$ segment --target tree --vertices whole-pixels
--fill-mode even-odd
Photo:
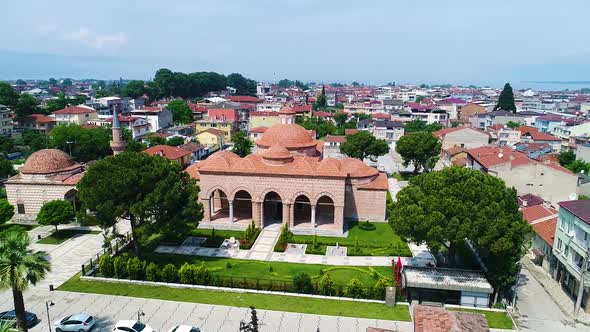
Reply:
[[[410,185],[399,192],[391,210],[389,221],[397,234],[417,243],[425,243],[435,252],[445,252],[450,266],[455,267],[457,250],[467,240],[475,247],[487,268],[487,276],[497,290],[514,282],[518,269],[517,264],[524,253],[523,245],[530,229],[518,209],[516,189],[506,187],[501,179],[484,174],[479,171],[457,167],[450,167],[440,171],[424,174],[410,179]]]
[[[166,145],[167,141],[167,139],[166,138],[155,134],[153,133],[149,135],[148,136],[146,139],[150,148],[151,146],[162,145]]]
[[[442,129],[443,127],[441,124],[437,123],[428,124],[424,121],[417,119],[415,120],[409,121],[405,123],[404,128],[405,133],[410,133],[422,131],[431,132],[437,131]]]
[[[574,152],[572,151],[567,151],[565,152],[561,152],[559,155],[559,161],[560,165],[566,167],[572,163],[576,160],[576,156]]]
[[[28,147],[31,152],[34,152],[46,148],[48,148],[49,144],[49,138],[46,134],[33,130],[29,129],[25,129],[22,136],[24,144]]]
[[[316,111],[317,110],[327,107],[327,96],[326,98],[324,87],[322,87],[322,92],[321,94],[317,96],[316,101],[313,105],[313,107]]]
[[[0,81],[0,105],[4,105],[10,107],[15,107],[13,106],[17,103],[19,96],[19,95],[10,84],[6,82]]]
[[[50,113],[64,108],[70,105],[79,105],[85,102],[86,97],[82,95],[78,95],[76,98],[72,98],[66,97],[65,93],[59,93],[56,98],[48,100],[47,103],[46,110]],[[97,95],[98,98],[102,96]],[[104,96],[112,95],[108,94]]]
[[[234,144],[232,152],[236,154],[241,157],[245,157],[252,153],[253,143],[247,136],[247,134],[243,131],[238,131],[233,135],[232,140]]]
[[[15,151],[16,151],[15,141],[12,138],[1,135],[0,136],[0,153],[6,155]]]
[[[509,83],[506,83],[500,95],[497,103],[495,107],[494,106],[494,110],[501,110],[510,111],[515,113],[516,111],[516,106],[514,101],[514,97],[512,88]]]
[[[192,117],[192,112],[190,108],[186,102],[182,100],[173,100],[167,105],[167,109],[171,111],[173,116],[173,120],[175,124],[184,124],[192,122],[193,118]]]
[[[76,124],[63,124],[51,129],[49,142],[51,147],[59,149],[67,153],[71,153],[73,159],[84,162],[99,159],[112,154],[110,143],[112,137],[112,133],[110,129],[106,127],[88,128],[84,128]]]
[[[16,174],[16,171],[14,170],[13,163],[5,158],[1,157],[0,158],[0,179],[4,179],[8,177]]]
[[[171,146],[177,146],[181,145],[185,143],[184,138],[180,136],[174,136],[167,139],[165,144]]]
[[[438,159],[441,149],[441,143],[439,139],[430,133],[422,131],[403,136],[402,136],[396,144],[396,150],[402,157],[404,166],[408,166],[411,162],[414,166],[414,174],[416,174],[422,169],[427,172],[434,167]]]
[[[68,87],[72,86],[73,83],[71,79],[67,78],[63,80],[62,83],[64,87]]]
[[[337,126],[341,127],[344,126],[344,125],[348,119],[348,115],[346,113],[342,112],[336,112],[333,117],[334,121],[335,121]]]
[[[344,154],[350,157],[359,159],[362,161],[366,158],[374,159],[379,156],[386,155],[389,151],[389,147],[386,141],[382,139],[376,139],[373,135],[366,131],[359,131],[359,132],[346,137],[346,141],[340,147],[340,151]]]
[[[147,148],[146,144],[143,143],[135,140],[128,140],[126,146],[126,151],[133,152],[140,152],[146,149]]]
[[[27,93],[22,93],[19,97],[14,108],[15,113],[17,118],[21,118],[38,112],[38,108],[39,102],[36,98],[31,95]]]
[[[66,200],[53,200],[44,204],[41,208],[37,216],[37,222],[42,225],[50,225],[55,226],[55,231],[59,230],[58,229],[58,225],[67,224],[73,221],[75,217],[75,212],[73,206],[71,202]]]
[[[357,87],[361,85],[357,82],[355,81],[354,81],[350,84],[354,87]]]
[[[34,252],[28,248],[31,243],[31,239],[27,233],[23,231],[11,231],[4,234],[0,240],[0,289],[11,288],[13,296],[14,306],[16,314],[16,326],[19,332],[24,332],[28,331],[25,316],[25,305],[23,297],[23,292],[28,288],[29,284],[35,285],[45,278],[46,274],[50,269],[50,264],[47,258],[49,256],[44,252]]]
[[[171,70],[164,68],[157,70],[154,79],[154,83],[158,91],[158,95],[162,97],[169,97],[173,96],[173,93],[175,89],[175,79],[174,74]]]
[[[123,89],[123,95],[127,97],[134,98],[136,98],[142,96],[146,91],[145,86],[145,82],[141,80],[132,80],[127,83]]]
[[[509,120],[506,124],[507,127],[513,129],[514,129],[520,126],[521,125],[520,122],[510,121]]]
[[[16,85],[25,85],[27,84],[26,81],[23,80],[23,79],[19,79],[15,81]]]
[[[202,208],[198,201],[198,195],[199,189],[194,180],[186,172],[182,172],[179,165],[159,156],[152,156],[146,153],[126,152],[113,157],[109,157],[99,160],[89,168],[77,186],[80,199],[91,211],[95,212],[98,220],[104,228],[113,226],[119,218],[130,219],[134,247],[137,253],[143,236],[148,236],[152,233],[159,232],[166,238],[177,237],[182,234],[188,232],[187,222],[199,221],[202,217]]]
[[[246,95],[255,96],[257,91],[257,82],[253,80],[245,78],[241,74],[237,73],[233,73],[227,76],[227,84],[232,87],[236,89],[236,95]]]
[[[6,199],[1,199],[0,202],[0,225],[1,225],[7,222],[13,217],[14,213],[14,208],[11,204],[10,205]]]
[[[576,173],[580,173],[589,174],[590,170],[590,163],[588,163],[582,160],[576,160],[565,166],[567,168],[573,172]]]
[[[359,121],[367,119],[371,119],[371,117],[370,115],[366,113],[359,112],[357,113],[353,113],[353,116]]]

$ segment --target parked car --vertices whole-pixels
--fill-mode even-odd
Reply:
[[[113,330],[113,331],[120,332],[154,332],[154,330],[149,326],[137,320],[119,320],[121,321],[117,322]]]
[[[70,331],[82,332],[86,332],[90,330],[94,325],[96,321],[94,317],[88,314],[84,313],[79,313],[64,317],[61,319],[54,322],[54,328],[55,332]]]
[[[29,328],[35,325],[39,320],[36,314],[26,311],[25,312],[25,316],[26,326]],[[11,310],[11,311],[0,312],[0,321],[16,321],[16,315],[15,310]]]
[[[201,332],[201,330],[199,328],[187,325],[180,325],[170,329],[168,332]]]

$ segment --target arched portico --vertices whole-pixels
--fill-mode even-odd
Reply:
[[[283,218],[283,201],[280,195],[274,191],[271,191],[265,194],[263,202],[263,210],[262,215],[263,217],[262,226],[265,227],[271,224],[277,223],[281,223]]]
[[[71,189],[64,194],[64,200],[66,200],[70,201],[73,205],[75,211],[78,211],[80,208],[80,204],[81,206],[78,196],[78,191],[75,189]]]
[[[295,228],[298,225],[305,223],[311,223],[312,213],[312,208],[310,200],[307,196],[303,195],[298,195],[295,199],[293,203],[293,219],[292,224]]]
[[[326,225],[333,225],[335,222],[334,215],[335,217],[335,210],[334,201],[328,196],[322,196],[317,200],[315,212],[316,214],[315,219],[317,226]]]
[[[251,194],[245,190],[240,190],[234,194],[233,199],[233,208],[235,217],[237,221],[244,220],[249,221],[253,219],[252,198]]]
[[[210,213],[211,215],[210,220],[213,221],[224,218],[230,217],[230,209],[230,203],[226,194],[223,190],[219,189],[215,189],[210,193],[209,200]]]

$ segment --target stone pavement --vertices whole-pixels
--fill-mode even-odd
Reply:
[[[29,331],[34,332],[47,330],[47,319],[45,307],[45,300],[51,300],[56,304],[50,308],[50,317],[52,322],[66,315],[78,312],[86,312],[96,316],[98,320],[97,327],[92,331],[110,331],[117,321],[123,319],[137,319],[137,312],[141,309],[145,314],[141,320],[157,331],[166,331],[175,325],[187,324],[199,327],[203,332],[218,331],[237,331],[240,320],[249,321],[250,317],[249,309],[236,307],[178,302],[106,295],[86,294],[57,291],[53,291],[27,292],[25,299],[27,310],[37,314],[42,321]],[[402,331],[413,331],[412,323],[381,320],[307,314],[274,311],[268,310],[257,310],[261,332],[266,331],[303,331],[316,332],[317,330],[330,332],[337,331],[364,332],[368,326],[395,329]],[[0,306],[0,312],[12,306],[2,302]]]
[[[277,241],[280,234],[281,224],[276,223],[268,226],[263,229],[257,238],[250,250],[245,251],[245,253],[238,253],[237,258],[245,258],[255,260],[269,260],[274,250]]]
[[[556,280],[552,278],[543,268],[534,264],[527,255],[521,259],[521,261],[527,270],[527,271],[546,292],[558,307],[571,319],[575,319],[580,322],[586,324],[590,324],[590,314],[584,312],[584,309],[580,309],[577,317],[576,318],[573,311],[575,304],[574,300],[567,295]]]

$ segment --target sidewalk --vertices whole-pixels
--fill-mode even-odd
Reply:
[[[575,303],[562,289],[558,282],[549,276],[543,268],[534,264],[527,255],[521,259],[521,262],[530,273],[541,285],[559,307],[562,311],[575,320],[585,324],[590,324],[590,314],[587,313],[581,308],[577,317],[573,314]]]

